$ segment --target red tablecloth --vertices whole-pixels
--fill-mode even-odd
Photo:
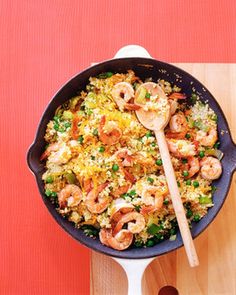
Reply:
[[[16,295],[21,294],[89,294],[89,251],[66,234],[49,215],[39,195],[35,182],[26,165],[26,150],[33,140],[39,119],[48,101],[65,80],[89,65],[91,61],[98,61],[111,58],[120,47],[126,44],[141,44],[157,59],[172,62],[236,62],[236,32],[235,1],[207,0],[142,1],[138,0],[89,0],[85,1],[71,0],[28,0],[16,1],[1,0],[0,5],[0,111],[0,153],[1,157],[0,172],[1,199],[0,254],[0,294]]]

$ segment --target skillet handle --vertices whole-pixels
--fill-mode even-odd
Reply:
[[[137,45],[126,45],[118,50],[114,57],[115,58],[135,57],[141,57],[148,58],[152,58],[151,56],[146,49],[141,46]]]
[[[146,268],[154,259],[155,258],[139,259],[124,259],[112,257],[118,264],[120,264],[125,271],[128,279],[128,295],[142,295],[142,279],[144,272]]]

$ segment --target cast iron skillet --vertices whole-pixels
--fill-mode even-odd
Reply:
[[[54,115],[56,108],[84,89],[88,82],[90,76],[95,76],[100,73],[109,71],[114,72],[124,73],[131,68],[142,80],[152,77],[154,82],[160,79],[164,79],[181,87],[183,92],[189,97],[194,89],[198,93],[202,101],[207,101],[218,117],[218,123],[219,139],[221,143],[220,150],[225,154],[222,161],[223,169],[222,177],[213,183],[217,188],[213,198],[214,202],[214,207],[210,208],[207,215],[198,223],[193,223],[191,232],[193,237],[199,235],[213,220],[221,208],[226,198],[230,185],[233,173],[236,168],[236,148],[235,144],[232,140],[227,122],[222,110],[217,102],[210,92],[195,78],[186,72],[172,65],[151,58],[135,57],[129,57],[127,58],[118,58],[105,61],[95,65],[81,72],[67,82],[55,95],[49,103],[44,112],[40,121],[34,142],[29,149],[27,156],[28,166],[35,175],[38,187],[43,200],[49,211],[56,221],[74,238],[86,246],[96,251],[115,257],[136,259],[154,257],[175,250],[183,245],[179,232],[175,241],[166,240],[150,248],[131,248],[120,252],[102,245],[98,239],[93,239],[86,236],[83,231],[75,228],[73,224],[57,213],[54,206],[44,194],[44,184],[41,178],[44,171],[44,163],[39,160],[45,146],[44,136],[47,123]]]

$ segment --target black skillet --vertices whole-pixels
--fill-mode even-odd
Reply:
[[[28,166],[35,175],[39,191],[43,200],[49,211],[56,221],[73,237],[81,243],[93,250],[118,258],[141,259],[153,257],[167,253],[180,247],[184,244],[179,233],[175,241],[166,240],[150,248],[131,248],[121,252],[107,247],[101,244],[98,239],[93,239],[86,236],[83,231],[75,228],[73,224],[65,219],[57,213],[54,206],[44,194],[44,184],[41,178],[44,171],[44,164],[39,160],[45,146],[44,135],[48,121],[53,118],[56,108],[85,88],[90,76],[96,76],[100,73],[105,72],[117,72],[124,73],[131,68],[142,80],[152,77],[153,81],[160,79],[164,79],[181,87],[183,92],[189,97],[194,90],[200,97],[202,101],[207,101],[218,117],[218,131],[220,143],[220,150],[225,154],[222,160],[223,172],[221,177],[213,183],[217,188],[213,196],[214,206],[210,208],[207,215],[197,223],[193,223],[191,231],[193,237],[199,235],[213,220],[221,208],[226,198],[230,185],[233,173],[236,168],[236,148],[235,144],[232,140],[228,124],[221,108],[214,97],[201,83],[188,73],[172,65],[151,58],[143,48],[138,46],[128,46],[119,51],[116,58],[99,63],[81,72],[71,79],[57,92],[49,103],[44,112],[40,121],[34,142],[29,149],[27,156]],[[148,56],[148,58],[144,57],[122,57],[127,56]]]

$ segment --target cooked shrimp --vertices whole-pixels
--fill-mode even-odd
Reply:
[[[106,117],[104,116],[102,116],[99,127],[98,132],[99,130],[99,137],[102,142],[107,145],[113,145],[117,143],[121,137],[122,136],[122,132],[120,128],[118,126],[116,122],[110,121],[111,124],[112,122],[112,127],[110,123],[109,130],[103,130],[105,129]]]
[[[41,154],[40,161],[41,161],[47,158],[48,158],[49,155],[53,152],[55,152],[59,150],[59,144],[57,143],[52,143],[54,144],[50,144],[46,149],[42,155]]]
[[[120,166],[121,169],[123,173],[126,180],[132,183],[132,184],[136,182],[136,178],[122,166]]]
[[[81,190],[77,185],[71,184],[67,184],[58,194],[58,200],[60,208],[65,208],[66,206],[70,207],[77,206],[81,201],[83,196]]]
[[[85,200],[85,204],[90,212],[93,213],[101,213],[106,210],[109,205],[110,201],[110,197],[109,196],[105,197],[100,197],[99,194],[105,189],[108,184],[109,183],[103,183],[105,184],[101,184],[97,189],[93,188],[88,194]]]
[[[134,212],[130,212],[123,215],[117,223],[115,227],[113,232],[115,236],[120,230],[121,230],[124,225],[124,224],[128,223],[128,229],[131,233],[136,234],[134,233],[139,233],[144,229],[145,225],[145,219],[143,215],[137,212],[133,211]],[[133,221],[135,222],[132,222]]]
[[[129,83],[125,82],[120,82],[116,84],[115,84],[112,90],[112,96],[116,103],[120,111],[124,111],[125,108],[131,110],[137,110],[141,107],[137,105],[132,103],[128,103],[134,96],[134,90],[132,86]]]
[[[87,180],[83,180],[83,188],[86,193],[88,193],[92,190],[93,186],[91,179],[85,179]]]
[[[170,108],[170,114],[173,115],[174,115],[178,107],[178,103],[176,99],[169,99],[168,102],[169,100]]]
[[[174,156],[181,158],[185,158],[196,155],[196,145],[190,141],[178,139],[179,140],[173,139],[168,139],[167,137],[167,141],[168,147],[171,153],[173,153]]]
[[[119,150],[114,154],[119,160],[122,160],[122,165],[125,166],[132,166],[133,162],[133,158],[130,151],[126,148],[123,148]]]
[[[187,178],[190,178],[196,174],[200,169],[200,164],[198,158],[194,157],[189,157],[188,159],[188,163],[189,167],[188,172],[189,174]]]
[[[176,99],[178,100],[181,99],[179,100],[186,99],[186,95],[182,93],[176,92],[171,93],[168,97],[170,99]]]
[[[142,207],[141,213],[153,212],[161,209],[163,205],[164,197],[168,192],[168,190],[167,186],[164,186],[161,190],[159,187],[153,186],[149,186],[145,188],[144,188],[141,196],[142,202],[146,205]]]
[[[114,202],[114,203],[111,209],[111,215],[110,217],[112,221],[118,222],[118,221],[123,214],[130,212],[134,210],[134,206],[130,203],[121,198],[117,198]]]
[[[201,130],[197,131],[196,138],[196,140],[200,142],[201,145],[210,147],[214,145],[218,139],[217,132],[216,128],[212,128],[207,132]]]
[[[182,139],[184,138],[187,132],[187,122],[185,117],[184,114],[179,112],[171,117],[169,124],[170,130],[170,132],[166,132],[168,133],[166,135],[171,138]]]
[[[114,198],[119,198],[121,195],[126,193],[129,189],[131,185],[132,184],[126,184],[128,185],[124,185],[119,187],[111,193]]]
[[[131,244],[133,240],[133,235],[129,230],[121,229],[113,238],[111,229],[101,229],[99,236],[101,243],[102,243],[107,246],[120,251],[123,250],[127,249]]]
[[[213,180],[217,179],[221,176],[222,172],[222,167],[221,163],[217,158],[211,157],[204,157],[200,162],[201,170],[200,170],[202,178],[209,180]]]
[[[64,143],[56,143],[50,144],[41,157],[40,160],[45,160],[43,159],[49,158],[49,160],[51,163],[60,164],[64,164],[68,162],[71,159],[72,155],[70,147],[66,143],[62,142]]]

